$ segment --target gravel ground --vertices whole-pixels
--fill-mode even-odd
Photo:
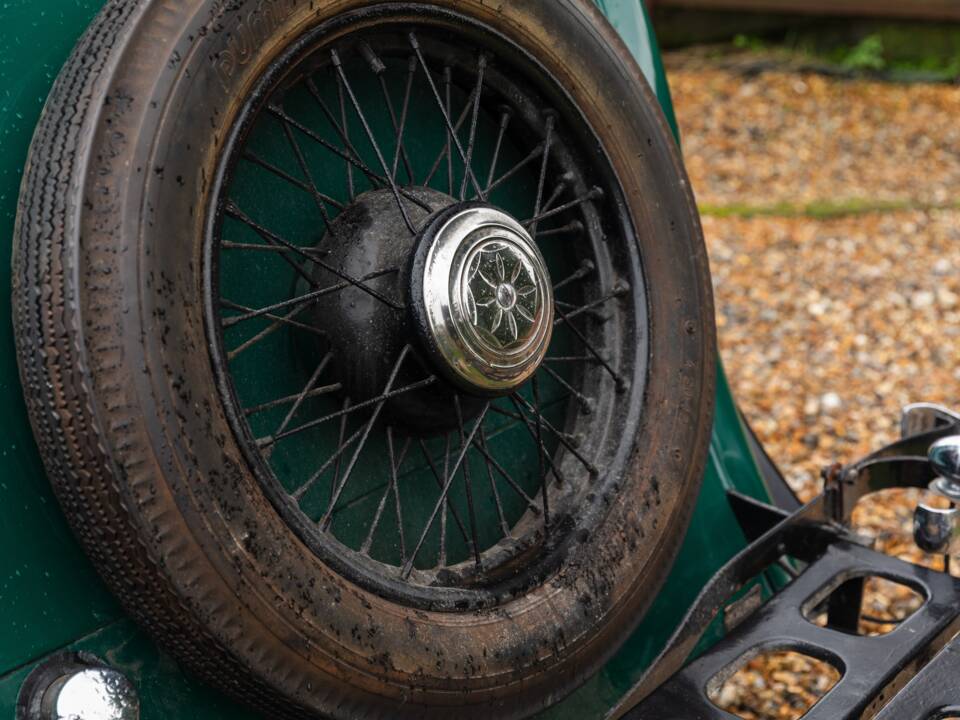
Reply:
[[[957,404],[960,381],[960,252],[960,210],[871,214],[817,221],[806,218],[703,218],[709,245],[717,297],[719,338],[737,396],[754,427],[799,494],[808,499],[819,491],[819,469],[832,462],[853,460],[897,436],[900,407],[919,400]]]
[[[700,202],[708,207],[745,203],[753,205],[783,202],[801,204],[849,198],[955,206],[960,197],[954,192],[960,184],[960,124],[956,122],[960,98],[960,85],[910,85],[834,79],[818,75],[771,72],[752,77],[727,69],[713,69],[709,60],[688,60],[676,55],[667,59],[682,129],[687,167]]]
[[[828,463],[851,461],[897,436],[900,407],[913,401],[933,401],[960,408],[960,126],[960,88],[946,85],[897,85],[784,72],[747,75],[690,55],[672,55],[666,59],[691,180],[701,206],[714,277],[721,351],[736,397],[768,450],[804,500],[819,492],[819,470]],[[721,701],[726,708],[752,720],[795,718],[831,684],[794,656],[755,660],[723,689]],[[939,568],[941,560],[920,554],[911,540],[912,513],[919,493],[900,490],[868,498],[857,510],[854,523],[886,552]],[[870,614],[904,617],[916,601],[905,588],[869,588],[865,602]]]

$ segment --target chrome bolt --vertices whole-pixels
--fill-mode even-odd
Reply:
[[[139,698],[131,682],[119,671],[106,667],[88,667],[59,678],[52,683],[44,693],[41,705],[43,720],[139,720]]]
[[[945,509],[932,507],[923,503],[919,504],[914,513],[914,538],[918,547],[925,552],[944,555],[944,568],[949,568],[949,558],[958,548],[957,538],[959,534],[957,518],[958,510],[955,503],[960,502],[960,434],[942,438],[931,445],[928,451],[928,460],[938,476],[930,485],[930,490],[950,500],[951,506]],[[921,407],[912,411],[916,419],[925,417],[928,421],[939,414],[936,408]]]

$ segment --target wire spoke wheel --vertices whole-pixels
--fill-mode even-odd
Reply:
[[[702,477],[711,429],[715,348],[708,266],[694,205],[673,139],[641,71],[591,0],[369,2],[365,0],[109,1],[59,77],[34,139],[20,200],[14,268],[14,322],[25,397],[50,480],[79,539],[122,605],[186,667],[271,717],[510,719],[534,715],[584,681],[621,645],[653,602],[684,537]]]
[[[579,516],[584,497],[618,474],[616,428],[623,428],[624,406],[643,374],[644,283],[630,225],[609,168],[584,143],[582,118],[539,78],[519,75],[509,55],[475,37],[425,25],[384,22],[295,54],[247,103],[244,132],[232,140],[219,190],[220,215],[208,240],[210,324],[219,332],[215,352],[236,431],[272,500],[309,549],[370,589],[425,607],[481,606],[543,579],[572,532],[590,532],[590,518]],[[419,338],[417,313],[423,270],[413,262],[437,215],[471,211],[511,218],[539,261],[532,266],[501,240],[488,241],[472,260],[461,314],[480,345],[521,356],[539,334],[541,342],[517,378],[471,385],[452,370],[462,358],[434,351],[436,337]]]

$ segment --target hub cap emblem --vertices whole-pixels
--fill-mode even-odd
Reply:
[[[493,207],[471,205],[447,210],[426,232],[424,240],[428,245],[422,280],[422,307],[429,343],[436,350],[454,380],[484,394],[507,394],[526,381],[536,370],[544,356],[552,334],[553,316],[552,288],[544,260],[529,233],[509,215]]]
[[[525,257],[509,244],[494,240],[486,243],[478,248],[468,266],[464,303],[468,312],[470,321],[480,336],[486,339],[497,350],[506,350],[518,344],[522,344],[536,328],[536,319],[540,306],[538,289],[534,271]]]

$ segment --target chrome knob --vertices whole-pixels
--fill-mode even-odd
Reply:
[[[957,535],[957,509],[953,507],[948,509],[933,508],[921,503],[916,509],[914,515],[914,536],[915,542],[920,549],[928,553],[937,554],[951,554],[954,550],[954,541]]]
[[[16,720],[138,720],[140,713],[139,698],[135,687],[123,673],[105,664],[95,656],[82,652],[64,652],[51,655],[34,667],[21,685],[16,704]]]
[[[89,667],[57,679],[44,694],[42,706],[44,711],[42,715],[43,720],[139,720],[139,702],[136,691],[130,681],[119,671],[105,667]]]
[[[942,438],[931,445],[928,452],[928,458],[931,465],[939,477],[931,485],[931,489],[955,502],[960,502],[960,435],[955,435]]]
[[[960,482],[960,434],[943,438],[933,443],[928,452],[929,461],[940,477]]]

